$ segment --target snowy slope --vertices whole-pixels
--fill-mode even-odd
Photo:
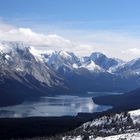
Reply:
[[[118,65],[112,72],[119,74],[132,75],[139,75],[140,73],[140,58],[139,58],[132,60],[128,62],[121,64],[123,65]]]
[[[104,116],[97,118],[92,121],[90,121],[77,128],[68,134],[67,136],[63,137],[63,140],[81,140],[85,139],[94,140],[110,140],[114,139],[115,140],[126,139],[131,140],[140,139],[140,118],[140,111],[139,109],[137,110],[113,114],[104,115]]]
[[[132,111],[129,111],[129,113],[132,119],[134,124],[135,124],[139,123],[140,125],[140,109]]]
[[[108,72],[115,75],[121,75],[128,76],[128,77],[132,75],[139,75],[140,73],[140,58],[127,62],[125,62],[117,58],[110,58],[103,54],[99,52],[95,52],[88,56],[79,57],[72,53],[65,51],[48,51],[44,54],[42,54],[43,60],[51,67],[56,70],[58,70],[60,66],[62,68],[63,66],[68,68],[71,70],[82,68],[86,69],[92,72]]]
[[[79,68],[84,68],[92,72],[104,72],[104,71],[100,66],[96,65],[94,61],[91,60],[91,61],[87,63],[83,63]]]
[[[47,51],[45,50],[43,53],[37,50],[32,46],[25,44],[21,42],[0,42],[0,63],[1,69],[0,74],[8,77],[10,75],[5,73],[11,73],[10,76],[16,80],[24,83],[22,79],[23,79],[31,84],[31,77],[37,80],[41,85],[51,87],[57,86],[61,88],[66,86],[65,83],[66,83],[70,86],[66,88],[75,90],[77,89],[83,91],[92,90],[90,91],[116,90],[125,89],[125,90],[137,88],[139,85],[139,81],[140,79],[138,75],[139,69],[139,60],[132,61],[131,64],[134,73],[137,68],[135,78],[131,76],[129,80],[129,73],[127,77],[122,71],[117,71],[121,67],[126,67],[121,60],[110,58],[101,53],[93,53],[89,56],[83,57],[78,57],[73,53],[65,51],[51,51],[53,50]],[[128,74],[130,69],[125,68]],[[32,82],[33,87],[35,82]],[[118,76],[119,73],[122,76]]]
[[[137,132],[133,133],[128,133],[117,135],[110,136],[106,137],[101,137],[93,138],[91,135],[88,140],[140,140],[140,132]],[[61,139],[64,140],[82,140],[84,139],[80,136],[78,136],[73,138],[68,137],[70,138],[65,138],[65,137]]]
[[[102,68],[106,70],[109,70],[109,68],[114,67],[123,63],[123,61],[119,59],[113,58],[109,58],[105,55],[99,52],[95,52],[91,54],[89,58],[91,59],[89,60],[92,60],[98,65]]]
[[[129,133],[117,135],[105,137],[99,137],[95,139],[90,139],[93,140],[140,140],[140,132],[135,132],[137,133]]]
[[[38,62],[44,62],[55,71],[59,70],[60,67],[66,67],[71,70],[79,69],[80,68],[84,68],[90,71],[99,72],[108,72],[114,74],[124,74],[126,77],[126,73],[129,77],[129,75],[139,75],[140,73],[140,59],[135,59],[129,62],[123,62],[122,60],[113,58],[109,58],[105,55],[99,52],[95,52],[93,53],[89,56],[83,57],[79,57],[77,56],[73,53],[65,51],[51,51],[53,50],[47,51],[45,49],[45,53],[42,54],[38,51],[32,47],[28,45],[21,42],[1,42],[0,45],[0,52],[1,54],[5,54],[5,58],[6,60],[10,60],[11,59],[9,54],[13,55],[12,56],[16,55],[13,50],[21,49],[25,51],[23,52],[27,52],[28,49],[30,52]],[[17,68],[19,71],[23,69]]]
[[[0,56],[1,64],[0,64],[3,70],[8,71],[8,70],[13,71],[18,73],[19,75],[24,77],[26,74],[31,75],[36,79],[41,82],[47,84],[45,85],[51,86],[59,83],[55,82],[58,80],[57,76],[49,70],[49,68],[43,63],[45,62],[40,61],[40,59],[39,57],[34,55],[31,53],[32,51],[29,46],[19,42],[7,42],[5,43],[1,43],[0,46],[1,50],[0,52]],[[54,78],[51,77],[55,77],[56,79],[56,81],[52,79]]]
[[[89,71],[94,72],[104,72],[104,70],[92,60],[85,61],[83,57],[78,57],[73,53],[68,52],[64,51],[58,51],[60,52],[53,51],[53,52],[48,51],[47,53],[41,55],[44,56],[44,60],[49,66],[57,71],[60,67],[63,68],[61,67],[66,67],[73,71],[79,69],[83,68]]]
[[[71,53],[64,51],[49,51],[44,54],[42,54],[42,57],[45,63],[51,68],[56,71],[59,70],[60,67],[68,67],[69,69],[73,69],[78,67],[79,63],[79,61],[80,61],[78,57],[77,57],[72,53]]]

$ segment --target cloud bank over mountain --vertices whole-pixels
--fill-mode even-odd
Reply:
[[[134,36],[123,35],[118,33],[112,32],[91,31],[91,32],[86,31],[84,35],[84,31],[75,31],[74,33],[72,29],[72,31],[70,39],[67,35],[65,35],[64,30],[62,31],[64,35],[62,36],[55,34],[48,34],[35,32],[34,29],[28,28],[18,28],[15,26],[13,26],[2,21],[0,21],[0,41],[17,41],[27,43],[32,46],[33,46],[38,50],[42,51],[49,50],[54,50],[58,51],[63,50],[67,51],[74,52],[79,56],[88,55],[92,52],[95,51],[103,52],[104,53],[110,57],[115,57],[120,58],[126,60],[131,60],[131,59],[139,57],[140,53],[140,46],[139,48],[140,41],[139,39],[134,37]],[[129,59],[128,56],[126,59],[125,54],[129,55]]]

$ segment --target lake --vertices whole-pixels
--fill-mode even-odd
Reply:
[[[68,115],[73,116],[77,115],[78,112],[92,113],[93,112],[99,112],[107,110],[111,108],[111,106],[104,106],[95,104],[92,99],[93,95],[92,97],[85,97],[73,96],[69,96],[64,95],[64,96],[47,97],[43,97],[36,101],[23,102],[22,104],[11,106],[5,107],[1,107],[0,110],[0,117],[22,117],[41,116],[64,116]]]

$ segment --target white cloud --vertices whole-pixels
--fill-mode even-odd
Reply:
[[[134,54],[139,55],[140,55],[140,49],[136,48],[133,48],[128,50]]]
[[[28,43],[33,46],[35,46],[36,49],[45,51],[46,50],[64,50],[73,52],[79,55],[88,55],[92,53],[94,51],[99,51],[104,53],[110,57],[114,57],[121,58],[125,60],[129,60],[138,57],[140,57],[140,40],[138,37],[127,34],[110,31],[76,31],[70,30],[72,31],[66,31],[64,30],[60,33],[62,36],[57,35],[55,34],[50,34],[48,35],[40,33],[35,32],[29,28],[17,28],[13,26],[0,21],[0,40],[3,41],[19,41],[23,42]],[[61,37],[65,35],[65,39],[64,37]],[[69,39],[71,40],[67,39],[66,38],[71,38]]]
[[[136,55],[140,56],[140,48],[133,48],[123,51],[122,52],[122,53],[132,55]]]
[[[31,29],[27,28],[21,28],[17,29],[13,29],[6,31],[4,31],[0,30],[0,40],[11,41],[20,41],[31,44],[32,45],[38,46],[36,45],[44,46],[42,45],[49,46],[63,46],[61,47],[72,45],[72,43],[68,40],[54,34],[55,35],[45,35],[33,32]]]
[[[22,42],[27,43],[33,46],[38,50],[41,50],[41,52],[47,50],[62,50],[74,52],[78,55],[86,55],[90,54],[93,50],[93,46],[82,43],[84,44],[82,44],[75,41],[72,41],[55,34],[51,34],[47,35],[39,33],[34,32],[29,28],[17,28],[13,27],[9,28],[11,26],[7,26],[6,24],[5,28],[1,28],[1,25],[0,28],[0,41],[18,41]]]

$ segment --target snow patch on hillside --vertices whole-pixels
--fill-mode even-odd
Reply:
[[[129,133],[117,135],[105,137],[98,137],[95,139],[90,139],[93,140],[140,140],[140,132],[135,132],[137,133]]]
[[[132,111],[129,111],[129,113],[132,119],[134,124],[139,123],[140,125],[140,109]]]
[[[110,136],[106,137],[101,137],[93,138],[93,136],[89,136],[89,140],[140,140],[140,132],[137,132],[133,133],[128,133],[117,135]],[[62,140],[83,140],[83,137],[82,136],[78,136],[76,137],[72,137],[74,138],[68,137],[63,137]]]

